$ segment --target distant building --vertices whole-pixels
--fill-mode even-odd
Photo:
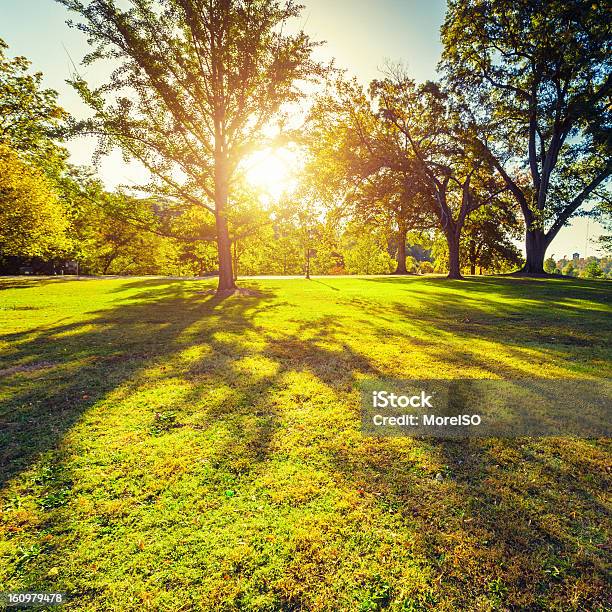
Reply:
[[[573,253],[572,258],[575,261],[579,259],[579,253]]]

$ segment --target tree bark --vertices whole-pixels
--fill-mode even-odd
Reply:
[[[540,229],[526,230],[526,262],[521,271],[526,274],[545,274],[543,266],[546,252],[549,242],[544,232]]]
[[[227,220],[224,215],[217,211],[215,215],[216,219],[217,241],[219,273],[217,292],[230,291],[236,289],[232,268],[231,243],[229,236],[228,225]]]
[[[449,255],[449,272],[447,278],[450,279],[463,279],[460,268],[459,247],[459,239],[455,232],[451,230],[446,233]]]
[[[406,261],[406,244],[407,228],[400,228],[398,235],[397,263],[397,265],[394,274],[403,275],[407,274]]]
[[[228,183],[227,160],[224,155],[220,135],[220,127],[216,126],[217,130],[215,146],[215,216],[216,226],[219,273],[217,293],[230,292],[236,288],[233,272],[231,246],[226,212],[228,199]]]

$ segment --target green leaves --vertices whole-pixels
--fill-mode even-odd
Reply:
[[[57,103],[57,92],[51,89],[42,89],[42,73],[29,73],[30,63],[25,57],[8,58],[5,53],[9,46],[0,38],[0,124],[0,144],[10,147],[49,172],[54,165],[61,164],[66,157],[65,151],[54,142],[53,138],[60,136],[60,129],[68,115]]]
[[[607,3],[582,0],[542,2],[535,0],[452,0],[442,29],[443,51],[442,66],[451,87],[473,114],[489,124],[492,134],[488,140],[481,139],[483,153],[491,159],[521,207],[527,228],[540,236],[539,242],[551,242],[561,227],[589,201],[594,201],[597,188],[604,187],[612,172],[610,128],[612,124],[612,108],[608,103],[612,87],[612,34]],[[531,247],[527,241],[528,262]]]
[[[287,35],[286,23],[300,14],[302,7],[291,3],[264,0],[255,4],[238,0],[197,3],[190,0],[161,0],[155,3],[131,0],[124,11],[112,0],[102,0],[87,5],[73,0],[57,0],[80,17],[74,25],[88,35],[93,49],[83,63],[109,59],[117,67],[108,82],[97,89],[91,89],[83,79],[74,79],[72,84],[85,103],[94,110],[94,118],[80,128],[100,136],[102,151],[112,145],[119,145],[127,156],[140,160],[153,176],[153,182],[146,186],[146,191],[213,212],[215,198],[231,185],[231,180],[242,158],[267,140],[266,133],[277,127],[289,106],[303,97],[302,84],[322,77],[324,69],[310,57],[316,45],[302,31]]]
[[[68,225],[63,204],[58,199],[54,186],[40,169],[23,161],[15,150],[0,144],[0,250],[3,254],[28,257],[37,256],[45,257],[57,251],[68,247],[69,243],[66,233]]]

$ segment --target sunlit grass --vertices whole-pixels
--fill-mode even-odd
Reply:
[[[88,610],[345,609],[349,610],[488,609],[515,607],[578,609],[604,607],[606,592],[606,553],[609,471],[609,443],[571,439],[476,440],[460,442],[365,438],[360,432],[356,381],[369,376],[440,377],[610,377],[610,284],[490,278],[455,283],[435,278],[322,278],[307,280],[245,281],[259,296],[219,299],[205,293],[207,282],[134,279],[71,281],[6,280],[0,293],[1,449],[0,589],[64,591],[73,598],[68,608]]]

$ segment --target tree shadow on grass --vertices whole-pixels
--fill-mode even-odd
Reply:
[[[9,342],[10,360],[1,381],[2,405],[0,413],[0,485],[28,467],[41,453],[58,445],[67,431],[80,419],[81,415],[119,386],[129,381],[152,362],[168,358],[184,346],[181,336],[188,328],[203,319],[215,318],[221,326],[226,317],[238,333],[244,333],[251,325],[248,312],[271,300],[274,293],[266,292],[255,298],[228,298],[198,295],[196,291],[184,292],[179,286],[151,280],[138,286],[150,288],[107,310],[90,313],[81,321],[0,336],[0,341]],[[31,364],[21,370],[10,365],[24,362]],[[212,334],[216,330],[212,326],[207,333]]]
[[[605,448],[594,454],[599,463],[584,453],[590,442],[573,439],[468,439],[460,440],[371,438],[368,444],[331,454],[331,460],[341,474],[363,493],[363,503],[377,508],[381,515],[380,521],[410,535],[412,554],[416,562],[432,569],[431,591],[415,595],[414,600],[428,599],[430,605],[440,603],[460,609],[475,609],[488,600],[489,604],[504,609],[595,609],[605,605],[607,588],[606,532],[611,510],[594,491],[607,488],[607,476],[602,471],[607,459]],[[561,465],[571,465],[572,469],[552,469],[541,461],[562,448],[557,455]],[[424,471],[414,459],[415,448],[426,453],[433,465]],[[435,477],[437,469],[444,475],[440,481]]]
[[[198,286],[186,291],[178,284],[148,281],[135,287],[129,282],[125,295],[111,309],[89,313],[78,323],[58,324],[39,331],[11,334],[13,360],[33,359],[51,364],[44,375],[22,372],[7,379],[2,415],[2,484],[35,465],[41,474],[50,469],[63,474],[58,491],[52,490],[42,501],[69,505],[43,517],[45,529],[53,533],[74,534],[77,511],[75,499],[60,498],[72,484],[69,466],[76,460],[58,453],[40,469],[38,463],[50,452],[61,451],[63,442],[82,418],[95,411],[96,419],[87,418],[87,427],[93,427],[82,440],[71,438],[67,453],[79,455],[78,445],[100,434],[107,442],[101,448],[85,450],[81,459],[94,473],[102,462],[108,472],[121,471],[95,484],[95,500],[116,500],[145,509],[156,502],[170,482],[140,487],[140,470],[162,451],[139,422],[128,436],[142,456],[117,458],[124,431],[107,431],[124,425],[116,419],[121,409],[143,412],[154,427],[162,420],[153,421],[155,411],[176,411],[176,417],[160,435],[164,435],[163,452],[179,452],[183,431],[195,431],[193,445],[215,445],[207,451],[209,472],[196,463],[189,467],[185,479],[202,478],[202,486],[226,488],[231,495],[244,479],[257,472],[270,455],[270,446],[284,415],[274,392],[284,390],[287,376],[307,374],[338,391],[349,392],[356,372],[373,375],[379,374],[366,358],[356,354],[340,338],[331,339],[341,331],[332,317],[307,320],[291,331],[257,327],[257,315],[273,316],[275,308],[286,307],[272,292],[260,291],[257,298],[234,297],[225,299],[200,295]],[[58,539],[48,553],[27,562],[27,571],[19,574],[20,585],[28,588],[54,582],[46,576],[53,565],[73,556]],[[106,514],[102,503],[85,526],[99,534],[100,546],[122,520]],[[177,379],[188,382],[186,395],[171,396],[162,407],[154,399],[132,400],[148,388],[169,389]],[[94,599],[105,590],[93,580],[87,585],[81,580],[70,596]],[[21,560],[11,558],[9,564],[16,572]],[[181,504],[197,504],[197,499],[183,498]],[[146,511],[134,510],[140,521]],[[76,488],[82,492],[85,485],[77,481]],[[250,360],[265,369],[259,372]],[[138,529],[130,524],[129,534]],[[138,482],[138,491],[130,489]]]
[[[583,350],[585,355],[600,352],[605,356],[612,333],[612,318],[610,314],[612,299],[612,283],[580,281],[562,284],[562,292],[548,280],[518,280],[513,278],[479,279],[452,283],[444,279],[432,278],[422,284],[448,288],[444,295],[431,294],[418,285],[399,279],[367,279],[368,282],[396,282],[417,299],[418,309],[396,300],[390,308],[375,304],[363,304],[364,313],[369,313],[371,317],[388,316],[391,309],[400,320],[409,321],[412,328],[427,334],[431,339],[432,357],[444,353],[444,336],[450,334],[457,345],[462,338],[466,354],[472,362],[490,369],[493,364],[481,360],[478,350],[471,350],[472,342],[484,340],[499,345],[501,351],[514,358],[515,367],[506,364],[501,371],[505,374],[516,378],[533,369],[528,352],[535,350],[569,364],[576,359],[577,351]],[[522,360],[526,367],[518,367]],[[410,331],[405,336],[410,341]]]
[[[564,280],[554,279],[526,278],[503,276],[468,277],[462,281],[451,280],[441,277],[426,277],[409,278],[397,277],[365,278],[365,282],[381,284],[392,284],[401,289],[420,296],[430,288],[448,290],[444,294],[445,300],[449,293],[474,295],[479,298],[490,298],[491,294],[497,297],[522,299],[540,302],[552,296],[557,297],[561,292],[564,298],[575,298],[592,300],[608,307],[612,301],[612,282],[604,281],[594,281],[582,279],[572,279],[568,282]]]
[[[339,288],[329,284],[317,279],[311,278],[310,281],[324,286],[334,291],[339,292],[340,290]]]
[[[0,277],[0,291],[8,289],[12,289],[29,288],[35,286],[44,286],[48,284],[65,282],[68,278],[61,276],[55,277],[51,277],[9,276]]]

